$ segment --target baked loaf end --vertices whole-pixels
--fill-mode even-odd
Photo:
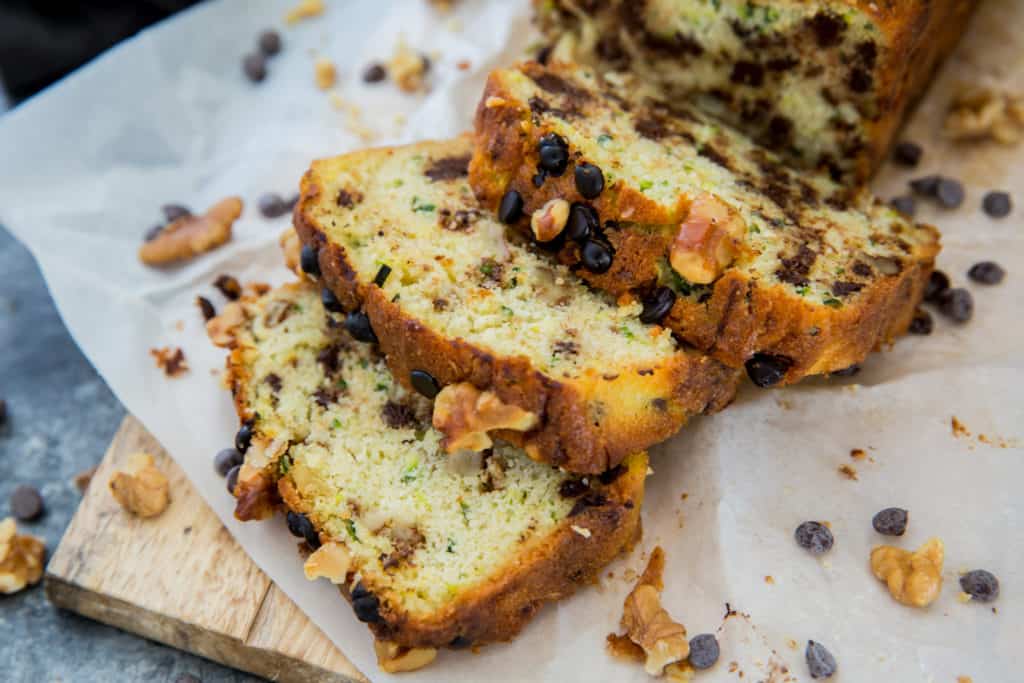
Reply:
[[[256,500],[273,498],[278,491],[291,515],[290,528],[311,524],[305,538],[325,551],[306,561],[307,576],[319,574],[334,581],[378,639],[405,648],[468,647],[512,638],[545,602],[562,598],[595,578],[602,567],[637,540],[647,458],[643,452],[629,456],[616,470],[586,480],[529,459],[522,450],[500,443],[481,455],[454,459],[440,449],[441,434],[429,427],[430,403],[397,384],[373,347],[355,341],[323,310],[318,291],[310,282],[285,286],[240,303],[243,312],[233,330],[228,370],[240,417],[251,426],[252,438],[236,491],[238,516],[247,517]]]
[[[586,281],[615,295],[632,294],[649,299],[661,287],[673,291],[675,303],[661,321],[686,341],[733,367],[770,358],[773,383],[793,382],[806,375],[828,373],[862,361],[872,349],[906,331],[940,246],[936,229],[915,224],[864,191],[845,189],[823,174],[797,173],[782,164],[778,157],[684,103],[630,104],[616,87],[600,81],[590,68],[529,63],[492,73],[476,115],[477,146],[470,172],[472,186],[483,204],[493,210],[510,190],[520,195],[526,217],[556,197],[591,208],[595,219],[586,239],[566,240],[558,257]],[[586,251],[596,241],[612,254],[611,266],[603,273],[587,264]],[[521,233],[530,234],[527,218],[516,223]]]
[[[635,74],[643,86],[671,101],[692,100],[708,112],[726,120],[784,156],[788,162],[806,168],[824,167],[845,180],[864,180],[883,159],[906,111],[924,90],[937,65],[951,52],[977,3],[971,0],[903,0],[894,3],[863,0],[802,1],[787,0],[753,3],[743,0],[611,0],[607,2],[580,2],[576,0],[535,0],[536,22],[552,46],[551,59],[583,62],[603,72]]]
[[[476,203],[465,176],[472,148],[469,137],[454,140],[359,152],[315,163],[302,181],[302,195],[295,212],[295,227],[307,250],[314,250],[322,279],[347,311],[364,311],[394,375],[406,386],[413,386],[412,375],[426,371],[439,388],[466,383],[534,416],[533,426],[526,431],[498,430],[496,435],[524,446],[531,457],[580,473],[600,473],[618,464],[625,456],[671,436],[692,415],[719,409],[732,401],[738,373],[702,355],[679,348],[668,330],[639,322],[640,305],[592,291],[570,272],[516,239]]]

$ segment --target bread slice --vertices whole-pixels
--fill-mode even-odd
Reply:
[[[487,430],[523,446],[532,457],[575,472],[595,474],[616,466],[625,456],[673,435],[689,416],[722,408],[734,397],[737,373],[702,355],[680,349],[667,330],[639,322],[640,305],[591,291],[568,271],[526,245],[510,240],[502,225],[478,207],[466,179],[472,142],[467,138],[359,152],[315,162],[304,177],[294,222],[311,264],[350,315],[346,321],[373,328],[364,338],[376,339],[398,381],[433,394],[441,388],[433,423],[446,433],[449,450],[473,446]],[[515,418],[490,420],[482,414],[488,405]]]
[[[863,0],[765,0],[755,3],[744,0],[611,0],[603,2],[580,2],[576,0],[534,0],[537,23],[548,39],[550,59],[575,61],[593,66],[598,72],[629,73],[668,101],[692,100],[706,111],[732,124],[784,156],[789,163],[805,168],[825,167],[844,179],[864,180],[882,162],[906,112],[927,86],[937,66],[954,48],[977,1],[957,0],[870,2]]]
[[[590,240],[566,240],[558,256],[591,284],[617,296],[634,293],[663,315],[663,324],[697,348],[733,367],[746,367],[759,385],[793,382],[807,375],[833,372],[862,361],[871,349],[896,337],[907,329],[939,250],[938,232],[930,226],[916,225],[863,190],[847,190],[824,175],[791,171],[779,158],[684,103],[629,103],[615,86],[600,82],[590,69],[529,63],[492,73],[476,115],[477,148],[471,167],[471,183],[483,204],[494,210],[505,196],[522,198],[527,216],[555,197],[588,206],[596,213]],[[586,264],[587,249],[614,254],[606,272]],[[546,148],[548,172],[539,166],[542,143]],[[531,230],[525,218],[517,223],[523,233]]]
[[[599,478],[584,479],[530,459],[518,448],[499,443],[482,455],[453,459],[441,450],[442,435],[430,428],[430,402],[397,384],[374,346],[357,342],[323,310],[318,289],[308,282],[285,285],[261,296],[249,296],[225,310],[219,323],[221,343],[231,346],[227,374],[249,447],[234,493],[238,499],[236,515],[244,519],[265,518],[281,498],[289,511],[289,527],[317,549],[306,561],[307,576],[324,576],[335,582],[378,639],[401,648],[465,647],[509,639],[517,633],[543,603],[564,597],[594,579],[603,566],[637,539],[647,459],[643,452],[628,456],[621,466]]]

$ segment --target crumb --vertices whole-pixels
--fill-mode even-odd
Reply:
[[[176,330],[176,331],[180,332],[184,330],[184,322],[183,320],[179,320],[177,321],[176,321],[174,326]]]
[[[839,466],[838,471],[845,477],[850,480],[855,481],[859,480],[857,470],[850,465],[844,463]]]
[[[471,69],[471,61],[463,59],[465,60],[459,60],[456,64],[456,68],[461,71],[465,71]]]
[[[396,44],[392,57],[388,64],[388,70],[394,81],[403,92],[410,93],[425,92],[427,88],[426,78],[429,66],[429,62],[426,57],[414,51],[407,46],[404,41],[399,40]]]
[[[973,683],[972,677],[964,675],[957,676],[957,683]]]
[[[368,127],[363,123],[361,118],[362,112],[358,105],[348,102],[336,93],[329,94],[329,100],[332,106],[337,110],[345,113],[345,126],[346,130],[357,137],[362,141],[367,143],[372,142],[376,139],[377,133]]]
[[[315,81],[316,85],[320,90],[324,91],[328,90],[334,86],[337,80],[337,70],[333,62],[326,58],[321,57],[317,59],[314,65]]]
[[[866,453],[863,449],[859,448],[855,448],[850,451],[850,457],[855,460],[862,460],[866,458]]]
[[[589,529],[575,525],[571,525],[571,529],[577,534],[584,538],[589,539],[591,536],[591,532]]]
[[[797,650],[799,646],[796,640],[791,638],[787,640],[787,645],[790,649]]]
[[[764,577],[764,581],[766,584],[773,585],[775,584],[775,580],[773,576],[771,575],[765,575]]]
[[[446,22],[446,27],[449,32],[457,34],[462,32],[463,28],[463,23],[457,18],[453,17]]]
[[[966,603],[970,602],[972,598],[971,595],[962,591],[958,593],[957,598],[958,602],[962,603]]]
[[[776,402],[778,406],[784,410],[791,410],[793,407],[793,403],[788,399],[780,398],[776,398]]]
[[[285,22],[290,25],[297,23],[303,20],[319,16],[325,11],[325,3],[321,0],[300,0],[300,2],[287,12],[285,16]]]
[[[94,466],[86,470],[80,472],[73,477],[73,483],[80,492],[84,493],[88,487],[96,471],[98,466]]]
[[[179,348],[164,347],[160,349],[150,349],[150,353],[154,358],[157,367],[163,370],[167,377],[176,377],[188,371],[189,368],[183,351]]]
[[[963,423],[954,415],[951,419],[951,426],[954,437],[970,437],[971,433]]]

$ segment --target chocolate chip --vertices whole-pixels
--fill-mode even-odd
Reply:
[[[265,58],[262,54],[255,53],[244,56],[242,64],[243,71],[246,76],[251,82],[256,83],[262,82],[265,78],[267,74]]]
[[[358,582],[351,592],[352,605],[358,619],[366,623],[376,623],[382,620],[379,614],[379,599],[365,588],[362,582]]]
[[[576,500],[569,514],[570,518],[579,514],[589,507],[600,507],[606,505],[608,501],[607,497],[601,493],[590,491]]]
[[[935,197],[937,193],[938,187],[943,177],[937,175],[931,175],[911,180],[909,183],[910,188],[916,193],[922,196],[929,197]]]
[[[300,251],[300,266],[302,271],[314,277],[319,277],[321,274],[318,258],[318,252],[317,248],[309,244],[303,244]]]
[[[539,168],[552,177],[561,177],[567,168],[569,158],[568,145],[562,137],[554,133],[547,133],[538,142]]]
[[[923,154],[923,150],[921,146],[915,143],[907,141],[901,141],[894,146],[893,151],[893,160],[901,165],[911,167],[916,167],[920,161]]]
[[[822,645],[814,641],[808,641],[805,655],[809,671],[812,679],[829,678],[835,674],[837,670],[837,662],[831,653]]]
[[[559,495],[564,498],[576,498],[584,494],[589,490],[589,486],[580,479],[568,479],[563,481],[559,487]]]
[[[799,525],[794,532],[794,537],[798,545],[814,554],[822,554],[828,551],[832,548],[834,541],[833,533],[824,525],[815,521],[808,521]]]
[[[265,30],[260,35],[258,39],[258,45],[262,54],[266,56],[273,56],[280,53],[282,46],[282,40],[280,34],[274,30]]]
[[[851,377],[857,375],[862,369],[859,364],[854,364],[845,368],[831,372],[829,376],[844,377]]]
[[[908,523],[908,510],[895,507],[890,507],[880,511],[872,518],[872,527],[880,534],[891,536],[901,536],[905,533]]]
[[[620,464],[615,467],[605,471],[599,475],[599,480],[601,484],[606,486],[613,483],[624,474],[626,473],[627,468],[624,464]],[[655,399],[656,401],[661,399]]]
[[[39,492],[36,488],[26,485],[20,485],[15,488],[10,497],[10,507],[12,515],[19,521],[31,521],[36,519],[41,516],[44,510],[43,500]]]
[[[392,270],[390,266],[384,264],[379,267],[373,281],[376,286],[383,288]]]
[[[186,206],[178,204],[166,204],[161,207],[161,211],[163,214],[167,223],[171,223],[178,219],[188,217],[192,215],[191,210]]]
[[[993,218],[1003,218],[1010,214],[1012,207],[1011,197],[1008,193],[1000,191],[992,191],[985,194],[983,198],[982,205],[983,211],[989,216]]]
[[[587,199],[596,199],[602,192],[604,188],[604,179],[603,174],[600,168],[590,163],[581,163],[576,166],[575,171],[575,184],[577,189],[582,196]]]
[[[340,302],[332,291],[328,288],[322,288],[321,293],[321,302],[325,310],[332,313],[340,313],[344,310]]]
[[[387,69],[383,64],[374,62],[368,65],[363,71],[362,78],[365,83],[377,83],[387,79]]]
[[[942,177],[937,186],[935,195],[939,202],[944,208],[951,209],[959,207],[963,202],[965,194],[963,186],[959,181],[953,179]]]
[[[413,409],[407,405],[388,400],[381,411],[381,417],[384,422],[389,428],[396,429],[408,428],[417,425],[417,420],[416,415]]]
[[[410,381],[414,389],[422,395],[429,399],[434,399],[441,390],[441,386],[433,376],[424,370],[415,369],[410,372]]]
[[[258,198],[258,207],[260,212],[265,218],[272,219],[282,216],[288,213],[289,209],[288,203],[278,193],[265,193]]]
[[[793,366],[793,361],[789,357],[765,353],[757,353],[746,361],[745,366],[748,376],[755,385],[762,388],[766,388],[779,383],[785,378],[786,372]]]
[[[585,268],[592,273],[599,274],[606,272],[610,269],[613,261],[613,250],[610,245],[598,239],[589,239],[581,246],[581,260]]]
[[[1005,276],[1005,271],[1001,266],[994,262],[990,261],[984,261],[975,264],[968,270],[968,277],[972,280],[978,283],[988,285],[995,285],[1001,283]]]
[[[658,323],[670,312],[676,301],[676,293],[670,287],[662,286],[656,289],[648,298],[643,301],[643,309],[639,317],[640,321],[646,324],[654,324]]]
[[[346,316],[344,324],[346,329],[352,337],[358,341],[366,343],[377,343],[378,339],[372,328],[369,318],[363,311],[354,311]]]
[[[504,195],[501,200],[498,211],[498,218],[502,223],[509,224],[515,223],[522,217],[524,205],[523,199],[518,191],[510,189]]]
[[[448,647],[454,649],[463,649],[468,647],[472,645],[472,640],[462,635],[457,635],[453,640],[449,642]]]
[[[290,532],[293,536],[304,539],[314,550],[320,547],[321,543],[317,532],[311,521],[303,514],[293,511],[288,511],[286,517],[287,525]]]
[[[966,573],[960,577],[960,585],[963,591],[968,594],[974,599],[984,602],[989,602],[995,600],[999,594],[999,581],[992,573],[986,570],[973,570]]]
[[[242,288],[237,279],[230,275],[222,274],[216,278],[213,284],[226,298],[232,301],[239,299],[242,293]]]
[[[214,466],[217,473],[221,476],[226,476],[231,469],[243,463],[244,457],[236,448],[227,448],[221,450],[215,455],[214,462]]]
[[[238,452],[243,454],[246,453],[250,445],[253,434],[253,421],[250,419],[243,423],[236,434],[235,439],[235,447]]]
[[[720,653],[720,648],[716,638],[713,634],[705,633],[693,637],[689,642],[690,651],[689,656],[689,663],[696,669],[700,670],[712,667],[718,660]]]
[[[933,319],[930,313],[918,308],[915,312],[908,328],[909,334],[924,335],[928,335],[932,333],[934,325]]]
[[[909,218],[913,218],[916,213],[916,201],[912,195],[903,195],[892,198],[889,203],[891,207],[903,214]]]
[[[200,310],[205,321],[209,321],[216,316],[216,311],[212,303],[206,297],[200,296],[196,296],[196,303]]]
[[[973,298],[968,290],[961,288],[952,288],[944,291],[939,297],[938,302],[938,306],[941,313],[958,323],[965,323],[969,321],[973,314]]]
[[[226,479],[226,488],[229,493],[233,495],[238,482],[241,465],[236,465],[227,472]]]
[[[596,234],[599,228],[599,219],[596,210],[587,204],[575,203],[571,206],[569,217],[563,235],[568,239],[581,243],[586,241],[592,234]]]
[[[157,224],[150,228],[144,235],[144,242],[150,242],[156,239],[163,231],[166,226],[163,224]]]
[[[945,273],[939,270],[933,270],[926,285],[923,297],[924,300],[930,302],[938,302],[940,295],[950,288],[950,279]]]

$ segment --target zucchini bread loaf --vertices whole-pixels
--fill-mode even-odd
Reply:
[[[579,61],[604,72],[627,72],[671,102],[691,98],[705,110],[737,126],[790,161],[804,168],[825,167],[845,179],[865,179],[882,159],[907,110],[926,87],[935,68],[955,46],[976,0],[816,0],[765,0],[757,3],[746,0],[534,0],[537,22],[552,46],[550,59]]]
[[[791,172],[778,157],[684,103],[628,102],[586,67],[527,65],[492,72],[476,116],[477,145],[470,172],[472,186],[483,204],[507,222],[558,250],[559,258],[588,282],[617,296],[635,296],[644,303],[644,321],[659,320],[688,343],[733,367],[745,367],[760,386],[792,382],[807,375],[833,372],[862,361],[873,348],[906,331],[939,251],[938,234],[931,226],[916,225],[866,192],[840,187],[825,174]],[[557,199],[572,205],[562,232],[554,236],[540,220]]]
[[[500,443],[482,453],[453,458],[442,451],[441,434],[430,428],[430,402],[395,382],[375,347],[354,340],[323,308],[317,287],[303,281],[231,304],[214,323],[220,343],[231,348],[226,372],[243,426],[239,437],[246,458],[234,490],[238,518],[266,518],[283,499],[291,531],[307,541],[306,577],[324,577],[336,584],[377,638],[381,664],[387,671],[411,667],[433,656],[427,648],[472,646],[512,638],[544,602],[564,597],[594,579],[602,567],[637,539],[647,461],[645,453],[635,453],[604,476],[585,479],[532,460],[519,449]]]
[[[396,379],[436,400],[432,424],[444,433],[448,452],[485,449],[494,434],[524,447],[530,456],[575,472],[597,474],[615,466],[627,455],[672,436],[689,416],[722,408],[734,397],[738,373],[703,355],[680,349],[668,330],[641,323],[639,303],[619,303],[605,293],[593,292],[567,270],[516,239],[476,203],[466,177],[472,146],[468,136],[456,140],[364,151],[315,162],[303,179],[294,217],[306,270],[322,279],[331,310],[348,312],[345,322],[361,340],[378,343]]]

